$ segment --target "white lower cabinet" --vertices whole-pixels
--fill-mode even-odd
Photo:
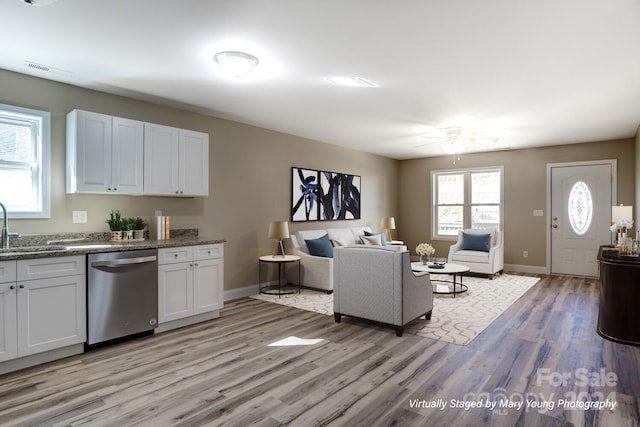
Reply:
[[[16,261],[5,261],[0,263],[0,357],[0,361],[10,360],[17,357],[17,303],[16,299],[17,295],[16,288],[17,288],[16,277]]]
[[[217,311],[223,307],[223,247],[221,243],[212,245],[204,245],[159,249],[158,254],[159,271],[158,275],[159,297],[159,323],[161,324]]]
[[[5,281],[4,275],[0,274],[4,283],[0,283],[0,306],[2,310],[0,320],[0,362],[85,342],[86,338],[86,306],[85,291],[86,287],[85,256],[73,257],[57,257],[0,262],[0,271],[15,271],[14,281]]]

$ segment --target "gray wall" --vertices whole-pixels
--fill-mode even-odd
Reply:
[[[217,118],[54,82],[7,71],[0,69],[0,103],[10,104],[49,111],[52,115],[51,218],[39,220],[11,220],[11,230],[24,234],[85,231],[108,231],[105,220],[112,209],[119,209],[124,216],[151,216],[157,208],[172,216],[172,228],[199,228],[202,236],[227,239],[225,246],[225,290],[257,284],[257,256],[271,253],[273,243],[267,236],[269,221],[289,218],[291,170],[292,166],[356,174],[362,176],[362,220],[335,222],[331,226],[369,225],[377,229],[381,216],[394,214],[396,205],[397,161]],[[66,114],[76,108],[210,133],[210,196],[205,198],[186,198],[97,195],[66,195],[65,190],[65,156]],[[73,210],[87,210],[88,224],[72,224]],[[291,224],[292,231],[302,227],[319,228],[321,223]]]

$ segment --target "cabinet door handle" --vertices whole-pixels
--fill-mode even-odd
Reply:
[[[24,285],[20,284],[22,285],[19,285],[19,288],[22,289],[24,288]]]
[[[15,289],[16,288],[12,285],[8,288],[11,290]]]

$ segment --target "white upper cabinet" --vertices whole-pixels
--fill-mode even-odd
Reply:
[[[67,115],[67,193],[143,194],[143,176],[144,122],[79,110],[74,110]]]
[[[128,195],[209,196],[209,134],[80,110],[74,110],[67,115],[67,170],[66,183],[67,193],[91,193]]]
[[[209,134],[155,124],[145,123],[144,150],[145,154],[144,165],[144,194],[151,195],[186,196],[205,196],[209,194],[208,188],[209,176],[208,172],[209,158]]]
[[[179,157],[181,163],[179,169],[180,194],[195,196],[208,196],[209,192],[209,175],[208,171],[209,163],[209,135],[205,133],[187,130],[180,130],[179,137]]]
[[[144,151],[145,149],[144,170],[144,193],[155,195],[176,195],[178,191],[179,185],[178,168],[179,170],[179,129],[172,127],[147,123],[144,130],[145,136]]]

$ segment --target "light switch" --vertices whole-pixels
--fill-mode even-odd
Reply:
[[[543,214],[543,210],[533,210],[533,216],[536,217],[541,217],[545,214]]]

